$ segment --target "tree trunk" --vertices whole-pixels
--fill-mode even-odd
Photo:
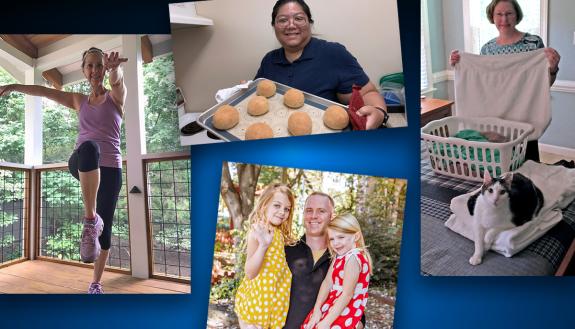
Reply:
[[[243,164],[236,164],[237,174],[238,172],[239,187],[236,187],[232,179],[228,162],[224,162],[222,170],[221,190],[221,194],[225,204],[230,214],[232,221],[232,228],[241,229],[243,222],[246,220],[253,209],[255,193],[257,182],[261,169],[261,165]]]
[[[241,224],[243,221],[243,214],[242,216],[240,197],[235,188],[231,175],[228,162],[223,162],[222,173],[221,186],[220,190],[222,198],[230,214],[231,221],[230,226],[231,229],[236,228],[241,228]]]
[[[395,186],[396,198],[395,197],[396,203],[394,206],[395,212],[394,210],[393,222],[393,226],[397,225],[398,220],[403,220],[405,203],[406,191],[407,181],[403,179],[398,179]]]
[[[244,164],[237,164],[237,168],[239,181],[239,197],[241,202],[241,206],[242,220],[239,224],[241,225],[245,219],[247,219],[249,215],[252,211],[254,207],[254,201],[258,178],[260,173],[261,167],[260,165]]]

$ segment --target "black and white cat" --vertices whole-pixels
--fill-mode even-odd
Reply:
[[[475,249],[473,255],[469,260],[470,265],[477,265],[481,263],[484,252],[490,248],[498,233],[524,224],[529,221],[538,214],[544,203],[544,198],[540,189],[527,177],[519,173],[508,173],[492,179],[487,169],[484,173],[483,184],[480,191],[470,197],[467,203],[468,209],[473,218],[474,244]]]

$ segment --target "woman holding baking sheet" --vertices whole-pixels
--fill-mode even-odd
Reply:
[[[255,78],[266,78],[336,102],[349,104],[351,97],[353,84],[361,86],[360,92],[365,105],[358,110],[358,114],[367,118],[367,129],[375,129],[382,125],[387,117],[387,110],[384,100],[357,61],[341,44],[330,42],[312,37],[311,32],[313,21],[310,9],[304,0],[278,0],[272,10],[272,24],[277,39],[282,47],[271,51],[263,58]]]

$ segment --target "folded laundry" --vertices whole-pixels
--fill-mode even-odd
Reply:
[[[530,221],[520,226],[499,233],[490,249],[507,257],[512,256],[526,247],[544,234],[562,219],[561,209],[566,208],[575,198],[575,169],[570,169],[560,166],[547,165],[528,160],[516,171],[530,178],[537,187],[542,191],[544,198],[544,205],[537,216]],[[469,197],[477,192],[478,190],[452,198],[450,208],[453,213],[444,225],[457,233],[471,240],[473,239],[473,218],[468,211],[467,204]]]

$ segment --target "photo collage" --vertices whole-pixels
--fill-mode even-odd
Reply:
[[[90,314],[87,328],[163,327],[251,329],[574,328],[568,308],[575,285],[575,199],[575,3],[565,0],[216,0],[178,2],[157,0],[149,3],[123,2],[71,5],[65,12],[56,6],[24,1],[0,14],[0,124],[0,312],[7,327],[77,327]],[[29,13],[29,27],[17,17],[22,12]]]

